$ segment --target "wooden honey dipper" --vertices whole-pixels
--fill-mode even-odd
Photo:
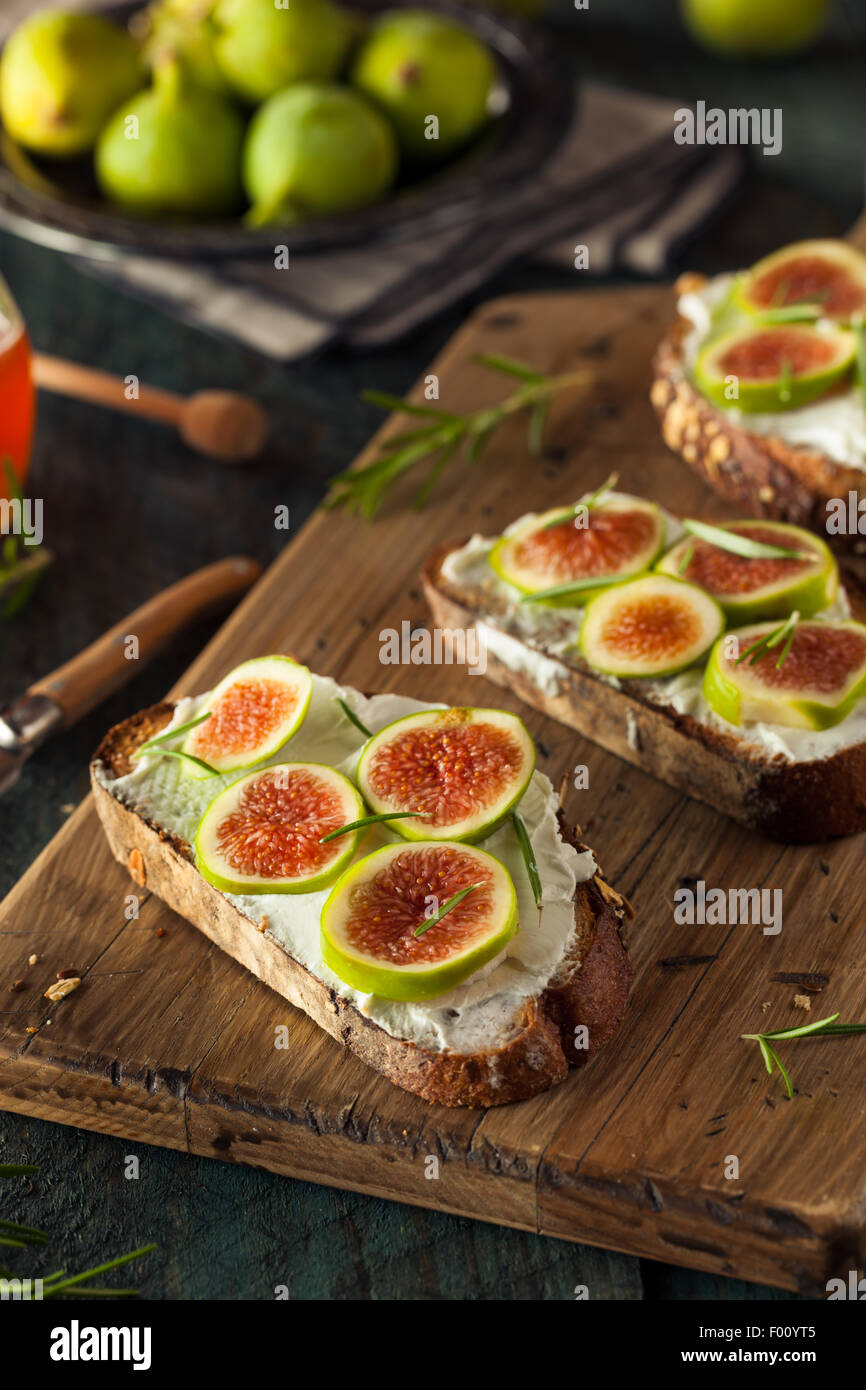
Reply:
[[[175,427],[188,445],[200,453],[230,464],[248,461],[260,453],[269,435],[269,423],[263,407],[249,396],[227,390],[203,390],[186,397],[167,390],[140,385],[134,398],[127,396],[127,383],[119,377],[59,358],[36,353],[33,358],[33,377],[37,386],[55,393],[122,411],[133,412]]]

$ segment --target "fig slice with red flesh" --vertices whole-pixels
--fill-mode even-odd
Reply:
[[[764,618],[785,617],[795,608],[804,616],[810,616],[831,604],[837,595],[839,582],[837,564],[826,544],[810,532],[784,523],[744,520],[724,524],[719,528],[763,545],[798,552],[802,558],[747,557],[733,553],[699,536],[687,535],[673,546],[656,564],[656,570],[700,586],[720,604],[729,622],[744,623]]]
[[[761,315],[804,305],[814,306],[823,316],[847,324],[866,311],[866,257],[844,242],[829,240],[812,240],[792,244],[759,261],[738,284],[736,295],[739,306],[752,314]]]
[[[391,844],[359,860],[336,882],[321,913],[321,950],[324,961],[338,977],[360,992],[394,1000],[418,1001],[436,997],[455,987],[502,951],[518,929],[517,896],[510,875],[498,859],[470,844],[438,840]],[[460,894],[464,894],[438,921],[425,925]]]
[[[391,821],[390,828],[409,841],[434,839],[476,841],[489,836],[517,804],[531,781],[536,759],[535,746],[521,719],[508,712],[494,709],[452,708],[419,712],[396,721],[374,735],[362,749],[356,780],[365,799],[375,813],[417,811],[419,816]]]
[[[311,763],[285,763],[247,774],[227,787],[206,808],[195,839],[196,865],[204,878],[222,891],[235,894],[308,893],[328,887],[347,866],[356,851],[359,835],[354,831],[324,844],[323,837],[363,816],[365,807],[350,780],[326,765]]]
[[[656,504],[623,494],[608,495],[587,509],[556,509],[526,519],[497,541],[490,554],[490,564],[500,577],[526,596],[575,583],[579,586],[573,593],[543,600],[554,606],[583,606],[598,590],[584,585],[597,576],[603,584],[648,570],[664,545],[665,522]]]
[[[699,352],[693,373],[699,388],[708,399],[725,409],[734,407],[745,413],[776,413],[801,406],[823,395],[851,372],[856,356],[856,337],[843,329],[819,328],[801,324],[767,325],[736,331],[713,340]]]
[[[810,621],[797,624],[790,645],[777,641],[773,646],[761,648],[751,656],[744,655],[761,640],[780,630],[765,622],[726,633],[714,647],[706,667],[703,685],[704,695],[713,710],[733,726],[761,722],[815,730],[826,729],[842,721],[866,692],[866,627],[856,622]]]
[[[307,714],[312,693],[312,678],[307,668],[284,656],[268,656],[247,661],[228,674],[209,695],[200,713],[209,713],[210,717],[189,732],[181,751],[204,761],[220,773],[244,770],[254,766],[276,753],[297,731]]]
[[[724,628],[724,616],[718,604],[701,588],[666,575],[653,574],[605,590],[589,602],[579,635],[579,650],[589,664],[605,674],[623,678],[655,678],[674,674],[698,662],[710,648]]]

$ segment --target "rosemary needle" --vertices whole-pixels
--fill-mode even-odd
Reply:
[[[367,738],[372,737],[371,731],[367,728],[356,714],[352,710],[346,701],[342,697],[336,696],[336,700],[351,723]]]
[[[841,1024],[837,1022],[840,1016],[838,1012],[826,1018],[793,1028],[767,1033],[745,1034],[741,1035],[742,1039],[757,1042],[768,1073],[772,1076],[774,1065],[777,1066],[784,1082],[788,1099],[793,1099],[793,1087],[790,1077],[773,1044],[782,1041],[815,1036],[839,1036],[866,1033],[866,1024]]]
[[[511,818],[524,861],[529,881],[532,889],[536,907],[541,911],[543,894],[541,880],[534,851],[524,822],[519,813],[514,811]]]
[[[43,1300],[63,1297],[67,1291],[74,1288],[77,1296],[100,1298],[135,1297],[139,1291],[133,1289],[91,1288],[85,1287],[91,1279],[135,1260],[157,1248],[155,1242],[110,1260],[74,1276],[69,1276],[63,1267],[41,1278]],[[23,1249],[29,1246],[45,1246],[50,1239],[49,1234],[36,1228],[0,1219],[0,1246]],[[0,1179],[31,1175],[40,1172],[39,1165],[17,1164],[0,1164]],[[8,1280],[16,1276],[4,1265],[0,1270],[0,1277]]]
[[[550,377],[522,363],[496,354],[475,358],[483,367],[518,380],[516,389],[496,406],[460,414],[406,400],[383,392],[367,390],[361,398],[396,415],[403,414],[427,419],[432,423],[385,439],[376,458],[362,467],[349,469],[333,477],[331,494],[322,505],[327,509],[343,507],[368,519],[375,516],[389,492],[400,477],[426,462],[429,466],[426,478],[415,497],[416,508],[425,506],[446,467],[461,452],[470,467],[479,462],[493,434],[510,416],[529,411],[528,447],[531,453],[541,452],[547,411],[554,396],[566,389],[588,385],[594,378],[585,369]]]
[[[426,815],[423,811],[403,811],[405,812],[381,813],[371,814],[346,824],[320,838],[320,843],[324,844],[341,837],[353,831],[367,827],[373,824],[404,818],[409,818]]]
[[[414,931],[413,935],[418,938],[432,927],[440,922],[467,897],[484,884],[476,883],[456,892],[434,913],[428,918]]]

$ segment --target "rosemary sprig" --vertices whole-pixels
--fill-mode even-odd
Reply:
[[[839,1024],[835,1021],[840,1017],[838,1012],[826,1018],[794,1028],[765,1033],[748,1034],[740,1035],[744,1040],[757,1041],[768,1073],[772,1076],[774,1063],[778,1068],[784,1080],[788,1099],[793,1099],[793,1089],[790,1077],[773,1046],[775,1042],[811,1036],[842,1036],[866,1032],[866,1023],[856,1024]]]
[[[573,594],[578,595],[582,592],[598,588],[603,588],[626,582],[639,577],[638,571],[632,574],[621,574],[594,576],[589,576],[557,586],[523,595],[520,600],[521,603],[536,603]]]
[[[791,361],[786,358],[781,362],[779,380],[778,393],[780,400],[787,403],[791,398],[791,387],[793,371]]]
[[[43,1300],[55,1298],[72,1288],[77,1288],[77,1296],[88,1292],[95,1296],[112,1297],[137,1296],[137,1290],[122,1289],[118,1290],[100,1288],[88,1291],[78,1287],[94,1277],[108,1272],[141,1257],[157,1248],[155,1242],[92,1268],[78,1275],[66,1278],[59,1277],[49,1282],[43,1280]],[[66,1271],[60,1271],[61,1276]]]
[[[682,524],[685,530],[690,534],[718,548],[745,558],[763,559],[790,558],[807,561],[811,557],[793,549],[771,545],[753,540],[736,532],[691,518],[684,518]]]
[[[36,1228],[0,1219],[0,1243],[6,1244],[31,1245],[47,1244],[50,1239],[48,1233]]]
[[[346,701],[342,697],[336,696],[336,701],[340,706],[348,719],[364,736],[368,738],[373,737],[371,732],[351,709]]]
[[[135,756],[140,757],[144,755],[173,757],[192,764],[211,776],[219,775],[219,770],[197,756],[163,746],[155,746],[143,745]]]
[[[531,453],[540,452],[547,412],[554,396],[567,388],[586,385],[594,378],[585,369],[549,377],[524,364],[495,354],[473,359],[489,369],[519,380],[519,387],[498,405],[459,415],[376,391],[364,391],[361,398],[390,412],[430,419],[436,422],[386,439],[377,458],[361,468],[347,470],[332,478],[333,491],[322,505],[327,509],[343,507],[368,519],[376,515],[391,487],[403,475],[427,460],[431,466],[427,477],[413,502],[418,510],[425,505],[448,463],[461,453],[471,467],[480,460],[491,437],[506,419],[525,410],[530,412],[528,444]]]
[[[201,715],[175,728],[154,737],[140,747],[134,755],[136,759],[147,755],[172,757],[189,762],[211,776],[219,775],[219,770],[201,758],[183,751],[165,746],[211,718],[212,712],[208,711]]]
[[[822,308],[819,304],[808,302],[801,302],[770,309],[760,315],[760,323],[770,325],[806,321],[814,321],[821,317]]]
[[[208,720],[212,717],[212,711],[208,711],[183,724],[151,738],[148,743],[142,746],[139,753],[152,749],[157,745],[172,742]]]
[[[53,561],[53,555],[43,546],[24,546],[19,536],[11,532],[4,535],[0,549],[0,620],[9,621],[21,612],[33,594],[45,571]],[[25,499],[19,480],[10,459],[6,455],[0,460],[9,497],[23,507]]]
[[[418,938],[435,925],[441,921],[468,896],[484,884],[476,883],[455,893],[433,914],[422,923],[413,933],[414,937]]]
[[[76,1296],[112,1298],[137,1296],[137,1289],[88,1288],[84,1286],[93,1278],[139,1258],[157,1248],[154,1242],[127,1254],[101,1264],[74,1276],[68,1276],[65,1269],[57,1270],[42,1279],[42,1299],[47,1300],[64,1296],[73,1287],[76,1291]],[[49,1234],[36,1228],[0,1219],[0,1246],[15,1248],[46,1246],[50,1240]],[[38,1165],[1,1164],[0,1178],[10,1178],[38,1173],[40,1169]],[[0,1271],[0,1278],[14,1278],[12,1272],[4,1267]]]
[[[866,322],[862,319],[853,325],[856,338],[856,352],[857,374],[859,378],[860,389],[864,404],[866,407]]]
[[[592,493],[587,497],[575,503],[571,508],[560,512],[549,520],[540,528],[542,531],[554,528],[576,517],[579,512],[591,510],[602,502],[609,492],[615,488],[619,480],[619,476],[615,471]]]
[[[523,858],[537,908],[541,910],[543,893],[541,881],[536,859],[525,824],[519,813],[515,811],[511,817]]]
[[[687,572],[695,553],[695,542],[693,539],[684,552],[683,558],[678,568],[678,574],[683,575]]]
[[[423,817],[426,813],[422,811],[404,811],[406,812],[382,813],[372,814],[344,825],[320,838],[320,843],[325,844],[356,830],[361,829],[373,824],[385,822],[402,818]]]
[[[768,652],[784,641],[784,645],[775,667],[780,670],[792,647],[800,615],[798,610],[794,610],[782,624],[766,633],[737,657],[734,664],[738,665],[749,658],[749,665],[754,665]]]

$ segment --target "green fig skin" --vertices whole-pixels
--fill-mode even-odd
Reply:
[[[761,722],[777,723],[783,726],[821,731],[836,726],[847,717],[866,692],[866,670],[858,679],[844,698],[835,706],[817,701],[767,693],[762,700],[762,707],[759,712],[754,709],[754,698],[743,692],[729,673],[724,657],[724,644],[731,636],[739,638],[742,651],[754,640],[762,628],[740,629],[728,632],[714,646],[705,669],[703,681],[703,694],[711,708],[735,728],[760,718]],[[859,623],[846,623],[848,627],[861,628]]]
[[[333,843],[335,847],[333,860],[318,872],[304,879],[293,880],[240,878],[231,876],[231,863],[226,866],[217,849],[212,863],[211,851],[214,845],[213,822],[220,819],[219,812],[230,806],[242,784],[253,782],[263,775],[264,770],[256,770],[225,788],[210,802],[201,819],[195,839],[195,863],[203,878],[224,893],[245,894],[306,894],[320,891],[332,885],[349,866],[356,852],[361,836],[358,831],[348,833]],[[327,765],[321,765],[321,771],[328,776],[337,777],[344,786],[346,823],[364,816],[364,803],[351,783]],[[271,769],[279,771],[281,765],[275,763]],[[289,768],[297,766],[289,763],[282,766]],[[316,764],[301,765],[316,769]]]
[[[397,171],[398,155],[393,133],[379,112],[353,91],[330,83],[299,83],[274,96],[257,111],[250,125],[243,156],[244,185],[254,208],[248,219],[254,225],[294,221],[345,212],[378,201],[390,188]]]
[[[200,89],[158,85],[121,106],[103,131],[96,149],[96,175],[105,195],[133,213],[150,216],[173,215],[208,217],[232,214],[243,202],[240,168],[244,133],[244,121],[231,104],[216,94]],[[133,122],[137,122],[138,138],[127,138]]]
[[[609,587],[612,581],[624,582],[650,570],[661,553],[664,544],[665,526],[658,506],[639,498],[628,498],[629,503],[653,516],[657,522],[657,534],[651,546],[638,553],[625,564],[620,572],[605,576],[605,581],[596,588],[585,589],[572,594],[549,598],[539,602],[539,607],[564,608],[583,608],[592,599]],[[510,559],[515,541],[549,523],[562,513],[562,508],[554,508],[540,514],[521,531],[502,536],[492,547],[489,557],[489,564],[499,578],[521,594],[527,595],[553,585],[546,582],[528,583],[528,577],[515,572]],[[597,510],[605,510],[603,502]]]
[[[710,50],[728,56],[784,57],[804,49],[816,40],[824,22],[828,7],[828,0],[703,0],[702,0],[680,0],[685,23],[697,41]]]
[[[376,24],[354,61],[349,80],[384,112],[395,129],[401,150],[414,161],[440,160],[477,134],[487,119],[488,100],[495,80],[495,63],[485,46],[470,33],[450,20],[419,11],[396,11],[385,14]],[[428,135],[430,116],[438,119],[438,139]]]
[[[825,342],[832,336],[836,346],[836,356],[828,365],[792,376],[786,395],[782,390],[780,377],[757,380],[739,379],[737,398],[728,399],[728,375],[717,359],[728,349],[737,345],[739,340],[755,336],[792,333],[793,325],[786,328],[773,325],[739,331],[710,341],[700,350],[694,366],[694,379],[704,397],[723,409],[738,408],[743,414],[760,413],[778,413],[797,408],[819,398],[852,372],[856,356],[856,340],[853,334],[841,329],[835,330],[832,335],[804,325],[796,325],[797,332],[814,338],[817,343]]]
[[[620,679],[662,679],[676,674],[700,663],[725,628],[724,612],[714,599],[699,587],[668,575],[646,574],[606,588],[587,604],[586,614],[578,636],[577,650],[587,663],[602,674]],[[685,654],[669,657],[665,656],[640,664],[626,657],[620,658],[613,653],[605,656],[603,639],[599,640],[604,623],[597,620],[612,616],[620,601],[666,593],[701,612],[703,630],[700,637]]]
[[[721,607],[729,624],[738,625],[773,618],[785,618],[795,609],[805,618],[824,610],[835,601],[839,587],[839,571],[835,558],[829,548],[820,538],[798,527],[784,523],[757,522],[753,524],[762,528],[772,527],[778,538],[770,543],[783,547],[797,548],[797,543],[801,542],[819,563],[800,579],[792,577],[757,593],[714,593],[710,594]],[[687,534],[660,558],[654,566],[655,571],[690,580],[688,569],[682,572],[682,566],[694,539]],[[731,556],[732,563],[750,563]]]
[[[105,122],[117,106],[142,87],[147,77],[134,44],[125,32],[100,17],[59,12],[42,12],[24,21],[9,37],[0,60],[0,115],[7,132],[17,143],[38,154],[58,158],[74,157],[92,149]]]
[[[356,20],[328,0],[237,0],[219,0],[213,12],[215,58],[226,80],[238,96],[255,105],[290,85],[301,81],[334,78],[343,66],[356,31]]]
[[[492,815],[482,810],[471,818],[473,824],[458,834],[453,825],[439,838],[454,842],[473,844],[488,838],[501,827],[520,803],[529,786],[536,767],[537,753],[534,741],[522,720],[511,712],[474,707],[467,707],[459,712],[471,722],[489,722],[510,727],[524,749],[524,763],[520,777],[515,779],[509,799],[498,806]],[[404,809],[403,803],[386,800],[378,794],[369,776],[371,759],[375,752],[409,729],[432,725],[436,719],[420,714],[413,714],[399,718],[370,737],[361,749],[354,779],[373,812],[384,812]],[[415,823],[415,817],[393,821],[390,828],[408,842],[434,840],[438,837],[421,818]]]
[[[825,262],[830,272],[831,286],[833,274],[848,282],[847,304],[844,295],[841,303],[833,294],[819,293],[816,297],[822,317],[836,320],[840,324],[855,323],[866,307],[866,256],[847,243],[830,239],[812,239],[791,244],[761,259],[745,275],[738,277],[733,286],[733,297],[736,307],[753,319],[758,319],[770,309],[793,303],[808,303],[812,297],[808,287],[814,280],[815,262]],[[780,305],[762,303],[754,297],[755,289],[767,276],[775,277],[776,286],[788,286]],[[801,278],[798,286],[796,265],[801,262]],[[802,263],[807,262],[807,276],[802,280]],[[794,275],[793,286],[789,278],[789,272]]]
[[[460,984],[503,950],[519,929],[519,919],[517,894],[509,874],[498,861],[494,861],[500,888],[499,919],[495,929],[470,954],[454,959],[445,958],[423,970],[410,971],[390,964],[386,957],[379,961],[357,955],[344,947],[338,926],[341,902],[358,883],[362,883],[372,868],[395,852],[394,846],[386,846],[355,863],[337,880],[322,909],[320,921],[320,941],[322,957],[328,967],[342,980],[356,990],[383,998],[413,1003],[437,997]],[[454,843],[442,840],[430,842],[420,841],[415,843],[446,850]],[[484,851],[478,851],[486,861],[493,858]]]

